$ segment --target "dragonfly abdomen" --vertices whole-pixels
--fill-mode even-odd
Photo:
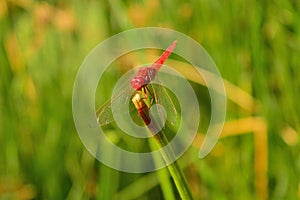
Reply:
[[[176,46],[177,42],[178,41],[174,41],[164,52],[159,58],[158,60],[154,62],[151,66],[147,67],[143,67],[138,70],[135,77],[132,78],[130,84],[131,82],[131,86],[136,90],[138,90],[150,83],[155,77],[160,68],[172,52]]]

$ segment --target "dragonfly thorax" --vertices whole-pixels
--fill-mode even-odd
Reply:
[[[136,90],[138,90],[144,86],[150,83],[154,78],[157,72],[153,67],[143,67],[137,71],[136,76],[132,78],[130,82],[132,87]]]

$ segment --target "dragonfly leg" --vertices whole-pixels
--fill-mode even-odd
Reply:
[[[151,97],[150,104],[151,105],[153,105],[154,97],[154,96],[150,90],[147,86],[143,87],[145,88],[145,92],[146,94],[147,90]]]
[[[139,92],[141,96],[142,99],[147,99],[148,97],[147,93],[144,87],[142,87],[140,91],[139,89]]]

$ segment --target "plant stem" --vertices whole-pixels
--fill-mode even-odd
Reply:
[[[147,126],[149,130],[153,136],[159,149],[161,149],[161,153],[165,163],[169,164],[168,167],[170,173],[175,183],[177,189],[182,199],[188,200],[192,200],[193,198],[190,190],[186,180],[181,169],[180,168],[175,158],[174,152],[171,146],[169,145],[168,147],[168,140],[164,132],[161,130],[157,133],[154,131],[157,130],[158,126],[156,122],[152,116],[152,122],[151,120],[148,106],[145,103],[143,98],[141,98],[140,94],[136,93],[132,100],[139,114]]]

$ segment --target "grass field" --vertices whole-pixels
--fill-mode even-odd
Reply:
[[[295,0],[251,1],[223,1],[193,0],[184,2],[179,0],[109,1],[41,1],[21,0],[1,0],[0,5],[0,199],[164,199],[179,199],[178,193],[166,169],[144,174],[135,174],[120,172],[103,165],[89,154],[81,142],[75,128],[72,115],[72,91],[76,73],[87,54],[100,42],[117,33],[137,27],[153,26],[170,28],[181,32],[193,38],[201,44],[213,58],[223,77],[228,98],[226,122],[220,139],[212,152],[204,159],[198,159],[198,151],[201,144],[202,134],[198,134],[196,140],[187,152],[178,161],[183,169],[195,199],[300,199],[300,153],[299,142],[300,120],[300,107],[298,102],[300,98],[300,1]],[[201,116],[204,124],[209,121],[209,100],[205,86],[191,77],[187,77],[197,92],[200,106],[203,110]],[[135,142],[125,138],[119,138],[119,133],[112,129],[111,134],[118,140],[124,139],[128,146],[132,145],[135,151],[143,151],[143,145],[134,146]],[[121,69],[118,73],[124,73],[125,66],[120,61],[115,64]],[[106,84],[111,85],[114,78],[107,78]],[[200,125],[199,132],[204,132],[205,126]],[[103,95],[109,97],[109,90]],[[169,63],[177,61],[171,58]]]

